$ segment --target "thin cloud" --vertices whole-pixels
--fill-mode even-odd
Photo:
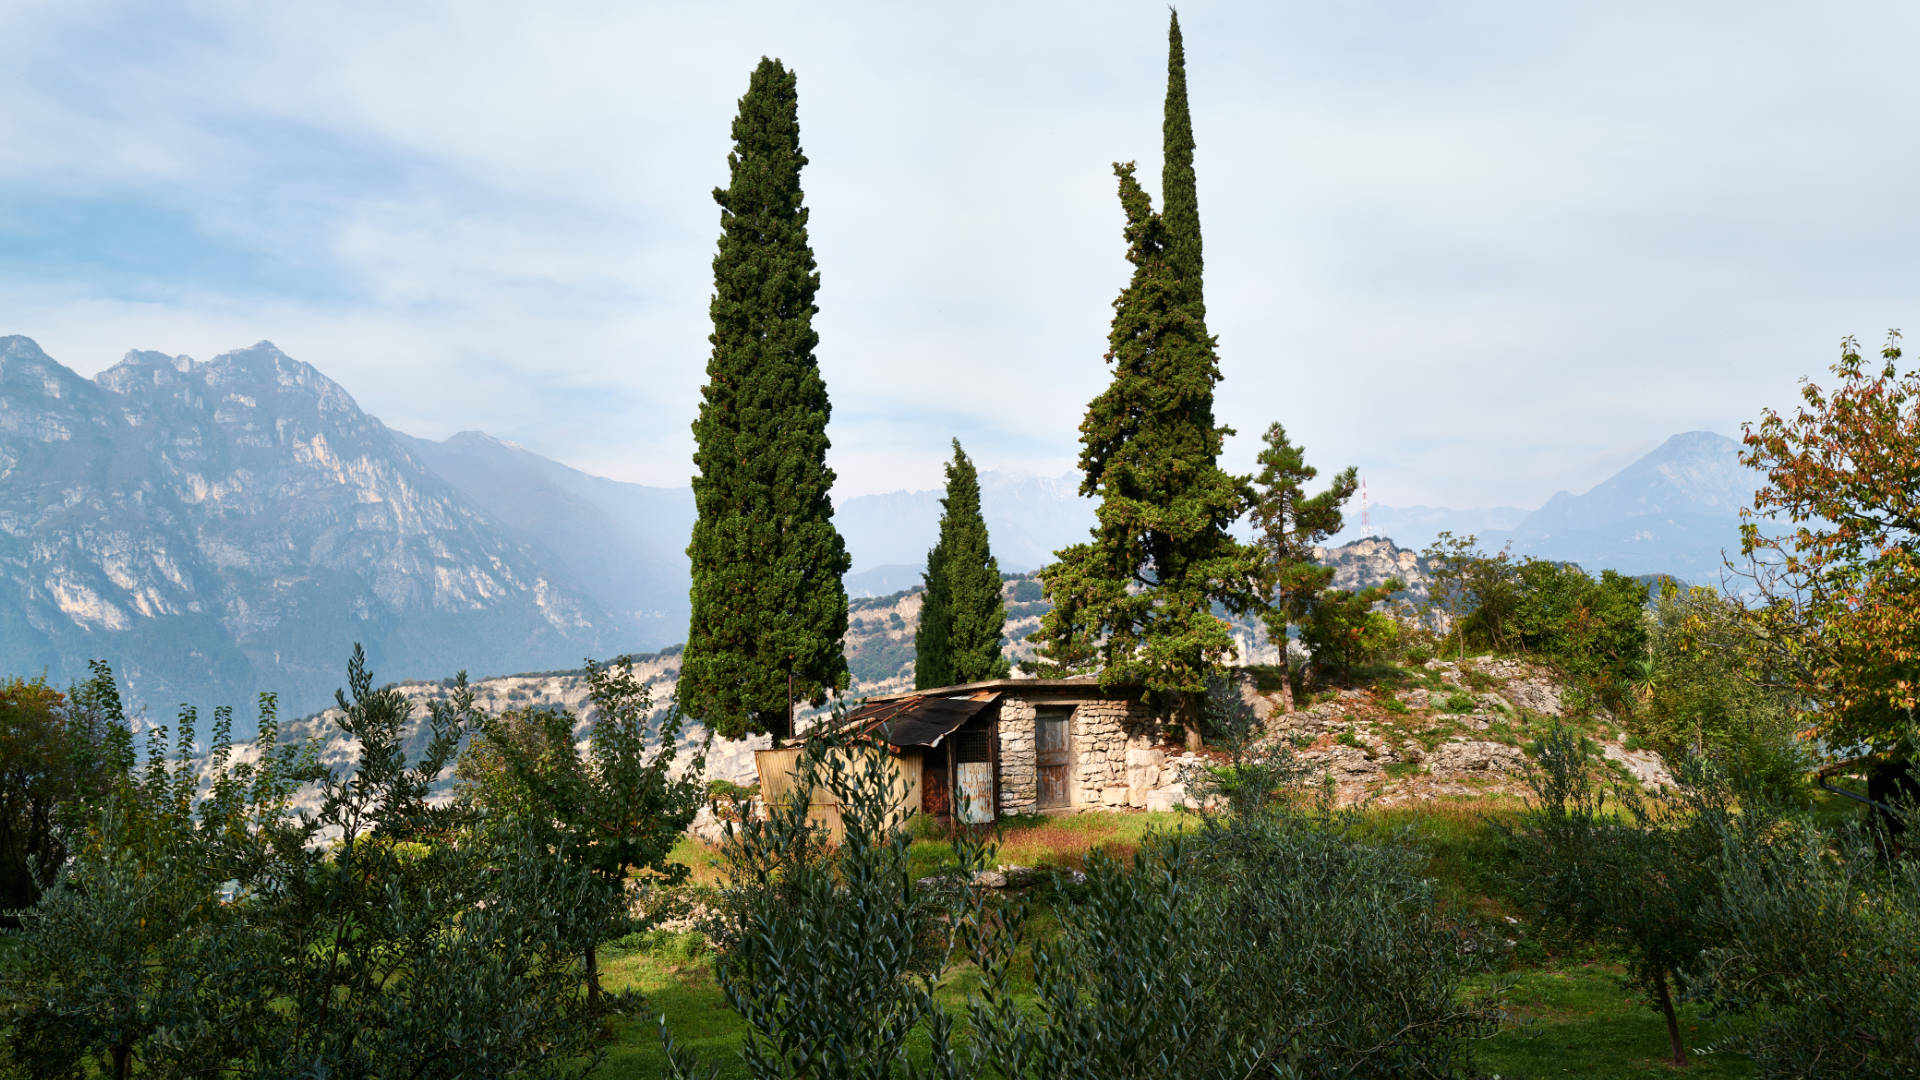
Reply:
[[[799,72],[812,234],[822,269],[821,359],[835,403],[833,462],[844,494],[937,486],[951,433],[984,465],[1055,475],[1073,462],[1080,410],[1102,384],[1108,304],[1127,276],[1109,163],[1134,159],[1157,186],[1165,8],[1159,2],[1118,5],[492,5],[8,5],[0,23],[14,60],[0,78],[0,331],[33,335],[61,361],[91,374],[135,346],[205,356],[267,338],[330,374],[393,426],[432,437],[475,427],[604,474],[661,485],[685,483],[705,356],[710,268],[733,107],[760,55],[779,55]],[[1249,469],[1258,433],[1279,418],[1323,466],[1360,465],[1382,504],[1536,505],[1558,488],[1582,489],[1675,431],[1730,432],[1829,362],[1839,336],[1906,324],[1918,281],[1907,205],[1920,163],[1902,51],[1920,17],[1910,6],[1629,5],[1587,10],[1515,3],[1420,11],[1384,6],[1184,5],[1213,326],[1221,339],[1230,464]]]

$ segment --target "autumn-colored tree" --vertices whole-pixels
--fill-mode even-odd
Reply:
[[[1844,340],[1831,391],[1809,381],[1802,386],[1803,406],[1791,417],[1767,409],[1759,423],[1745,425],[1741,461],[1766,475],[1750,510],[1744,510],[1742,553],[1763,597],[1753,613],[1778,671],[1784,674],[1829,746],[1862,748],[1911,760],[1916,744],[1915,713],[1920,706],[1920,370],[1901,371],[1900,334],[1890,333],[1877,366],[1867,365],[1854,338]]]

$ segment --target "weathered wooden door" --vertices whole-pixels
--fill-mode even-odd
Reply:
[[[1064,808],[1071,806],[1070,782],[1071,768],[1070,709],[1042,709],[1037,712],[1035,723],[1035,746],[1038,781],[1038,809]]]
[[[949,747],[942,747],[926,750],[922,756],[922,808],[925,813],[936,818],[944,818],[951,813],[951,801],[949,783]]]

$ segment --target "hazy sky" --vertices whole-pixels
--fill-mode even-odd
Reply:
[[[823,273],[820,358],[835,406],[833,459],[844,494],[934,486],[952,434],[985,466],[1057,473],[1071,467],[1083,405],[1101,387],[1108,306],[1127,276],[1111,162],[1135,158],[1157,192],[1166,20],[1164,3],[1006,4],[131,4],[0,2],[0,333],[24,333],[86,375],[141,347],[205,357],[266,338],[332,376],[392,427],[427,436],[477,427],[591,471],[652,484],[685,484],[707,347],[707,302],[731,116],[760,55],[779,56],[798,72],[813,244]],[[1847,332],[1868,341],[1916,320],[1920,84],[1911,71],[1920,4],[1403,4],[1183,3],[1212,326],[1220,339],[1230,463],[1248,469],[1259,432],[1279,418],[1324,466],[1359,464],[1382,504],[1536,505],[1558,488],[1582,490],[1676,431],[1734,433],[1764,405],[1791,406],[1798,377],[1823,372]]]

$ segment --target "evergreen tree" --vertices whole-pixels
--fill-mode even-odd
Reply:
[[[1199,744],[1197,697],[1235,652],[1230,627],[1212,612],[1216,602],[1235,612],[1254,610],[1265,600],[1260,552],[1235,542],[1226,531],[1253,499],[1248,481],[1218,468],[1217,458],[1228,429],[1214,424],[1212,392],[1220,377],[1214,344],[1170,264],[1168,229],[1128,165],[1116,165],[1134,277],[1116,301],[1107,359],[1115,368],[1111,384],[1090,405],[1081,427],[1082,494],[1101,498],[1092,541],[1064,549],[1040,575],[1053,607],[1034,638],[1045,643],[1043,661],[1066,662],[1093,640],[1102,685],[1139,685],[1151,695],[1173,695],[1180,706],[1190,746]]]
[[[1195,305],[1195,316],[1204,321],[1203,271],[1204,263],[1194,163],[1195,144],[1187,96],[1184,48],[1176,11],[1170,14],[1167,86],[1163,122],[1163,216],[1166,224],[1169,266],[1181,283],[1183,299]]]
[[[1011,667],[1001,651],[1005,620],[1000,576],[980,507],[980,489],[976,469],[955,438],[953,460],[946,468],[946,485],[939,543],[930,553],[920,625],[916,637],[916,689],[925,689],[1007,677]]]
[[[943,540],[929,551],[927,567],[923,575],[923,596],[915,637],[915,689],[928,689],[954,685],[958,681],[953,677],[951,592],[946,573],[943,515]]]
[[[688,552],[692,563],[691,622],[678,691],[685,709],[727,738],[763,731],[784,735],[790,699],[820,704],[849,679],[842,646],[848,615],[842,576],[850,565],[843,541],[833,524],[829,491],[835,475],[825,462],[830,404],[814,353],[818,338],[811,324],[820,277],[809,244],[799,171],[807,162],[799,143],[796,79],[779,61],[763,58],[738,106],[728,187],[713,192],[722,212],[722,233],[714,263],[712,350],[696,435],[694,491],[698,515]]]
[[[1304,461],[1304,448],[1291,444],[1282,425],[1274,422],[1267,430],[1258,460],[1262,470],[1254,479],[1257,495],[1251,514],[1274,584],[1273,599],[1264,616],[1271,640],[1284,650],[1289,626],[1304,619],[1313,598],[1327,587],[1333,576],[1332,568],[1318,565],[1312,550],[1343,527],[1342,507],[1358,487],[1357,470],[1350,467],[1338,474],[1327,489],[1309,497],[1304,489],[1319,473]]]

